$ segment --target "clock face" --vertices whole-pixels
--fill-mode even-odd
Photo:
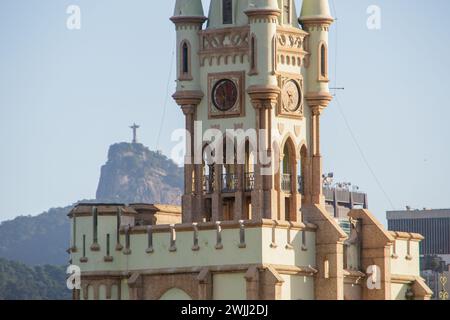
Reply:
[[[284,86],[283,85],[282,96],[282,101],[283,107],[286,111],[293,112],[297,111],[299,109],[301,101],[301,93],[300,89],[298,85],[295,81],[291,80],[287,82],[286,82]]]
[[[221,111],[227,111],[234,107],[237,101],[238,95],[238,91],[236,86],[234,82],[228,79],[224,79],[217,82],[214,87],[212,91],[212,96],[213,102],[215,107]]]

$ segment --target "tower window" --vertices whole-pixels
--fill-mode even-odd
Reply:
[[[327,80],[328,76],[328,72],[327,70],[328,66],[327,61],[327,47],[325,43],[321,43],[319,49],[319,80]]]
[[[184,43],[182,47],[182,64],[183,62],[182,68],[182,72],[185,74],[189,73],[189,65],[188,61],[189,57],[189,49],[187,43]]]
[[[252,37],[251,42],[251,66],[252,70],[254,70],[256,66],[256,56],[255,47],[255,39],[256,38]]]
[[[192,80],[191,71],[191,60],[190,62],[191,56],[191,48],[189,42],[185,40],[181,44],[180,50],[180,54],[179,79],[182,80],[187,81]]]
[[[232,16],[233,6],[233,0],[222,0],[222,6],[223,20],[223,24],[232,24],[233,22]]]
[[[250,75],[254,75],[257,74],[257,60],[256,43],[256,39],[255,35],[252,34],[250,44]]]
[[[291,22],[290,16],[291,12],[291,0],[283,0],[283,23],[286,24],[290,24]]]

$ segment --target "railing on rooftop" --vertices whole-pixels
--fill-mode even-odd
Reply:
[[[292,189],[291,174],[282,174],[281,177],[281,188],[284,192],[288,193],[292,192]]]
[[[236,174],[222,174],[222,192],[229,193],[236,192],[238,183],[238,178]]]
[[[205,175],[203,178],[203,191],[207,194],[211,194],[214,190],[214,175]]]
[[[252,191],[254,190],[255,182],[255,174],[252,172],[248,172],[244,174],[244,187],[245,191]]]

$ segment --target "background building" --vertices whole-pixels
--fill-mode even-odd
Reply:
[[[408,210],[394,211],[387,211],[388,230],[403,230],[409,232],[421,233],[425,238],[421,243],[421,255],[438,255],[448,264],[450,264],[450,209],[440,209],[432,210],[430,209],[416,210],[406,209]]]
[[[425,209],[421,210],[407,208],[406,210],[394,211],[387,211],[388,230],[403,230],[422,234],[425,239],[420,243],[421,261],[421,275],[434,293],[433,298],[435,299],[448,300],[448,292],[450,289],[449,279],[450,261],[450,209]]]

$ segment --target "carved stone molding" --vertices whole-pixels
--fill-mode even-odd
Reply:
[[[305,18],[300,18],[299,21],[305,31],[328,31],[330,26],[334,21],[335,20],[331,17],[303,17]]]
[[[314,115],[320,115],[323,110],[328,106],[332,99],[332,97],[330,93],[326,92],[318,92],[316,93],[307,93],[305,96],[305,100],[306,100]]]
[[[204,66],[208,61],[211,66],[215,60],[217,65],[233,63],[233,64],[239,61],[243,64],[244,57],[248,56],[249,48],[250,29],[247,25],[246,27],[228,28],[208,30],[204,30],[199,33],[200,39],[200,45],[199,56],[201,65]]]
[[[177,91],[176,93],[172,95],[172,97],[176,102],[177,104],[181,106],[186,105],[198,105],[201,101],[204,95],[203,92],[199,91]]]
[[[202,16],[174,16],[169,19],[177,26],[177,28],[182,26],[191,25],[200,27],[207,19],[206,17]]]
[[[282,64],[296,66],[300,67],[305,64],[305,59],[308,55],[307,45],[307,41],[308,33],[303,30],[299,29],[282,27],[278,27],[277,30],[276,41],[277,39],[277,61]]]
[[[253,106],[257,109],[264,108],[272,108],[278,104],[278,98],[280,94],[280,87],[268,85],[264,86],[254,85],[256,86],[251,86],[247,89],[247,93],[250,95]]]

